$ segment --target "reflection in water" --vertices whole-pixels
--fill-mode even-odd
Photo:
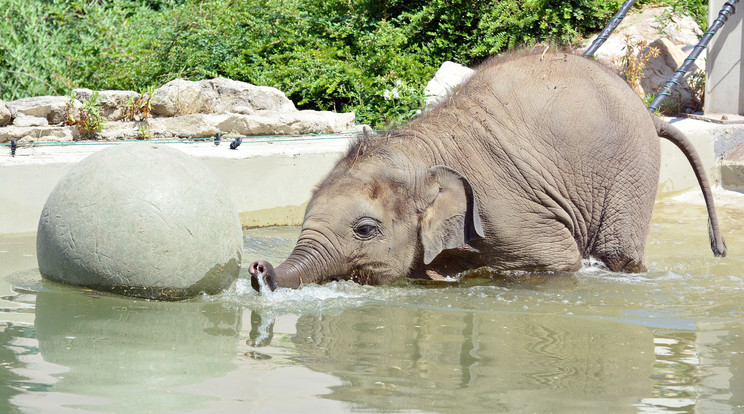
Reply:
[[[251,346],[257,347],[266,346],[270,344],[273,337],[274,318],[272,314],[267,312],[262,316],[260,312],[252,311],[251,314],[251,330],[249,334],[249,337],[251,341]]]
[[[41,355],[45,362],[62,366],[65,373],[59,374],[53,388],[56,393],[67,393],[98,397],[99,409],[118,412],[138,412],[145,407],[154,412],[198,407],[204,397],[165,391],[170,387],[199,382],[232,370],[240,321],[240,312],[217,303],[173,303],[136,300],[105,295],[86,296],[74,293],[56,292],[40,292],[36,299],[36,337]]]
[[[26,355],[34,353],[36,351],[33,347],[29,347],[26,339],[34,337],[34,328],[15,325],[11,323],[0,324],[0,360],[3,364],[0,368],[0,382],[3,386],[0,389],[0,412],[5,413],[14,413],[19,412],[11,402],[13,398],[21,393],[21,390],[44,390],[48,388],[43,384],[31,382],[15,371],[21,370],[24,364],[19,359]]]
[[[150,302],[94,293],[41,281],[37,272],[24,272],[29,278],[9,277],[7,273],[35,267],[33,236],[0,236],[0,413],[77,411],[134,412],[297,412],[347,413],[351,411],[460,413],[465,412],[704,412],[743,413],[744,409],[744,226],[741,204],[722,206],[719,211],[729,249],[728,258],[712,258],[708,245],[704,206],[662,202],[656,205],[648,246],[648,274],[613,274],[592,265],[573,275],[478,275],[450,284],[413,283],[371,288],[346,282],[306,286],[299,291],[281,290],[265,295],[255,295],[245,274],[228,293],[177,303]],[[246,260],[263,257],[278,262],[292,250],[299,229],[254,229],[246,232]]]
[[[489,411],[534,412],[578,410],[586,404],[605,407],[608,411],[625,410],[645,396],[651,395],[654,358],[653,337],[648,328],[605,320],[574,318],[557,315],[521,315],[459,311],[444,313],[434,310],[410,307],[371,304],[347,310],[332,317],[304,315],[297,322],[297,332],[292,339],[299,354],[295,359],[314,370],[340,376],[344,385],[334,387],[330,398],[384,410],[419,409],[447,412],[478,412]]]

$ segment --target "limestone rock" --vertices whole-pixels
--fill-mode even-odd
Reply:
[[[4,142],[8,142],[14,139],[23,142],[35,142],[40,141],[63,142],[72,141],[78,139],[79,135],[76,128],[52,126],[40,127],[21,127],[13,125],[0,128],[0,143]]]
[[[152,113],[156,115],[171,116],[201,113],[225,113],[236,112],[235,107],[242,113],[246,113],[259,111],[284,112],[297,111],[293,104],[284,93],[275,88],[263,86],[256,86],[248,83],[236,81],[224,78],[216,78],[196,82],[178,79],[169,82],[155,91]]]
[[[226,289],[238,276],[241,260],[243,240],[239,217],[226,190],[210,170],[200,161],[173,148],[139,143],[115,146],[95,153],[77,164],[58,184],[49,196],[41,215],[37,235],[37,255],[40,272],[44,278],[139,297],[174,300],[186,298],[203,292],[214,294]]]
[[[13,124],[15,126],[21,127],[25,127],[48,126],[49,124],[47,118],[43,117],[29,116],[20,114],[14,119]]]
[[[35,97],[25,98],[9,102],[6,105],[16,117],[24,115],[32,117],[36,117],[45,118],[49,124],[61,124],[65,122],[66,118],[66,108],[70,98],[61,96],[41,96]]]
[[[647,46],[657,48],[660,52],[659,56],[651,59],[647,62],[641,82],[641,90],[635,92],[655,96],[664,84],[675,72],[692,50],[702,32],[697,24],[688,16],[676,13],[669,7],[644,8],[640,13],[630,12],[609,38],[599,49],[595,55],[598,60],[620,72],[622,57],[626,54],[627,44],[627,34],[633,43],[646,42]],[[681,82],[679,86],[675,86],[670,97],[665,100],[664,105],[674,109],[670,112],[689,112],[699,109],[701,103],[686,82]],[[686,79],[690,79],[690,75],[698,71],[698,67],[704,67],[705,51],[696,60],[697,66],[687,74]],[[590,38],[579,52],[583,52],[597,36]]]
[[[73,90],[75,97],[78,101],[85,101],[90,100],[92,96],[94,91],[90,89],[86,88],[77,88]]]
[[[170,117],[159,117],[149,120],[149,126],[154,136],[170,138],[170,137],[191,138],[204,138],[213,136],[220,131],[215,124],[217,122],[214,118],[221,119],[225,115],[218,115],[220,116],[197,113]]]
[[[131,100],[135,100],[140,98],[142,94],[132,91],[105,90],[99,92],[98,99],[100,106],[100,111],[103,118],[108,121],[119,121],[124,119],[128,113],[128,105]],[[89,100],[92,96],[93,90],[81,88],[73,91],[79,101]]]
[[[441,101],[453,90],[472,76],[474,70],[453,62],[447,61],[440,66],[433,79],[428,82],[424,92],[426,96],[425,100],[426,104],[426,108],[432,108]]]
[[[647,8],[638,13],[632,12],[627,15],[612,34],[598,50],[596,56],[599,60],[612,64],[616,59],[624,55],[625,51],[626,33],[637,40],[644,40],[649,44],[660,38],[665,38],[681,48],[696,45],[702,33],[698,25],[688,16],[672,12],[672,7],[658,7],[654,8]],[[581,53],[596,39],[596,35],[587,40],[584,46],[580,49]],[[698,62],[702,62],[705,57],[704,51],[699,58]]]
[[[143,138],[142,134],[139,127],[146,128],[151,131],[153,129],[143,122],[127,121],[108,121],[106,124],[104,129],[97,134],[98,139],[107,141],[126,140],[134,140]]]
[[[7,107],[5,103],[1,99],[0,102],[0,127],[7,125],[11,121],[12,117],[10,110]]]
[[[321,134],[328,133],[347,132],[353,130],[355,125],[355,117],[353,113],[337,113],[326,111],[312,111],[309,110],[286,113],[281,113],[276,116],[256,116],[253,118],[263,119],[265,124],[275,123],[271,128],[277,134],[293,135],[296,134]]]
[[[151,100],[152,110],[149,119],[127,120],[129,103],[141,97],[138,93],[130,91],[102,91],[97,94],[101,116],[106,122],[103,130],[96,134],[97,139],[110,140],[126,140],[148,138],[200,138],[213,137],[216,133],[244,135],[321,134],[355,131],[355,114],[324,111],[298,111],[284,93],[274,88],[255,85],[223,78],[216,78],[197,82],[175,79],[155,91]],[[48,125],[61,124],[67,121],[67,108],[71,104],[70,113],[77,119],[83,102],[90,99],[94,93],[91,89],[74,89],[74,98],[71,102],[69,97],[47,97],[29,98],[8,103],[9,119],[17,119],[12,129],[5,131],[6,127],[0,128],[0,142],[5,139],[43,140],[47,137]],[[63,130],[56,130],[50,140],[70,140],[79,138],[77,127],[67,127]],[[0,104],[0,127],[2,126],[3,112]]]
[[[641,87],[646,95],[656,95],[664,85],[674,74],[675,70],[684,63],[687,56],[681,49],[669,40],[665,38],[659,38],[650,44],[648,48],[656,48],[659,52],[659,56],[648,61],[641,80]],[[673,90],[671,96],[667,97],[663,105],[670,105],[676,108],[681,112],[695,107],[693,92],[687,82],[680,82]],[[694,62],[689,71],[690,74],[695,73],[700,70]]]
[[[337,113],[326,111],[296,111],[283,113],[269,113],[265,112],[259,115],[245,115],[236,113],[218,114],[194,114],[171,117],[159,117],[149,120],[149,127],[153,136],[162,137],[201,138],[212,137],[218,132],[229,135],[239,135],[244,136],[263,135],[327,134],[353,131],[355,127],[355,115],[351,113]]]

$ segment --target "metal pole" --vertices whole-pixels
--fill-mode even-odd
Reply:
[[[701,38],[699,42],[683,63],[675,72],[671,79],[667,81],[662,89],[656,96],[648,107],[649,111],[653,112],[657,111],[664,100],[671,95],[671,91],[674,86],[679,84],[682,79],[700,54],[707,46],[717,31],[725,24],[729,17],[735,13],[735,8],[739,0],[730,0],[725,3],[718,16]]]
[[[610,35],[616,28],[636,1],[634,0],[626,0],[619,10],[585,52],[582,56],[587,57],[594,57],[594,55],[601,45],[608,39]]]

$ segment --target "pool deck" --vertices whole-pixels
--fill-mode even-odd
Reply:
[[[351,137],[347,135],[331,135],[306,138],[247,139],[235,150],[230,150],[228,140],[216,147],[211,141],[195,143],[160,144],[138,141],[142,145],[161,145],[172,146],[202,160],[224,184],[238,209],[243,227],[255,227],[272,225],[295,225],[301,223],[305,206],[315,185],[329,172],[348,147]],[[21,147],[13,158],[9,153],[0,154],[0,204],[3,212],[0,216],[0,234],[35,232],[43,205],[57,182],[80,160],[111,145],[76,145]],[[722,134],[720,125],[697,120],[675,118],[670,121],[686,133],[703,159],[713,185],[744,192],[744,160],[725,160],[724,153],[744,141],[744,125],[730,126]],[[674,195],[697,187],[696,179],[682,153],[671,143],[661,139],[662,163],[658,197]],[[9,147],[2,147],[4,153]]]

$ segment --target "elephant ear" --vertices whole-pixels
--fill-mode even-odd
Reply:
[[[426,179],[426,196],[429,203],[421,216],[420,234],[424,252],[424,264],[429,265],[443,250],[461,247],[477,237],[485,237],[477,205],[470,182],[460,173],[448,167],[439,165],[429,168]]]

